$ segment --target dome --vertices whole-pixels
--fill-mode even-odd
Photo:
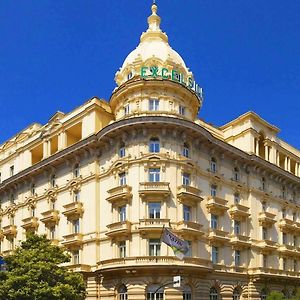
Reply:
[[[154,66],[169,68],[176,68],[179,72],[184,74],[187,77],[192,77],[192,73],[188,70],[182,57],[173,49],[171,47],[168,42],[168,36],[160,28],[161,19],[157,14],[157,5],[153,4],[151,8],[153,14],[148,17],[148,30],[141,35],[139,46],[128,55],[119,71],[116,74],[115,80],[118,85],[120,85],[134,76],[139,75],[142,66]]]

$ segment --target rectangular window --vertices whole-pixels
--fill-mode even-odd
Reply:
[[[31,195],[34,196],[36,192],[35,188],[35,184],[32,184],[31,187]]]
[[[14,204],[15,200],[15,195],[12,193],[10,196],[10,203],[13,204]]]
[[[217,229],[218,227],[218,217],[217,215],[213,215],[212,213],[211,218],[211,229]]]
[[[56,185],[56,175],[55,174],[51,176],[51,187],[55,187]]]
[[[183,173],[182,176],[182,181],[183,185],[189,186],[190,184],[190,174],[186,173]]]
[[[218,247],[212,246],[211,249],[211,255],[212,263],[217,264],[219,260],[219,251]]]
[[[33,207],[31,207],[31,217],[35,217],[35,208]]]
[[[77,162],[74,166],[73,171],[73,176],[76,178],[80,176],[80,168],[78,163]]]
[[[125,172],[121,173],[119,175],[119,185],[121,186],[126,185],[126,176]]]
[[[287,259],[285,258],[282,259],[282,264],[283,270],[286,270],[287,266]]]
[[[239,235],[241,231],[241,225],[240,221],[234,220],[234,234]]]
[[[13,176],[14,174],[14,165],[10,166],[10,176]]]
[[[119,251],[119,257],[122,258],[126,257],[126,241],[120,241],[118,245]]]
[[[160,251],[161,243],[160,239],[150,239],[149,242],[149,255],[152,256],[160,256]]]
[[[185,115],[185,107],[180,105],[179,108],[179,114],[183,116]]]
[[[188,245],[188,250],[186,254],[184,255],[187,257],[192,257],[192,241],[187,241]]]
[[[293,271],[296,272],[297,272],[297,260],[294,260],[293,263]]]
[[[55,233],[55,226],[51,226],[50,228],[49,226],[49,237],[51,240],[55,239],[56,234]]]
[[[125,146],[123,146],[119,148],[119,156],[122,157],[120,158],[125,157],[126,153]]]
[[[184,157],[189,158],[189,147],[187,143],[184,143],[183,150],[183,155]]]
[[[217,186],[216,185],[212,185],[211,188],[211,196],[214,197],[217,195]]]
[[[191,221],[191,207],[186,205],[183,205],[183,220],[186,221]]]
[[[282,235],[282,244],[287,244],[287,234],[283,232]]]
[[[74,191],[73,196],[73,198],[74,202],[78,202],[80,199],[80,192],[78,191]]]
[[[266,227],[262,227],[262,238],[263,240],[267,240],[268,239],[267,228]]]
[[[122,222],[126,221],[126,207],[125,205],[120,207],[119,208],[119,221]]]
[[[149,110],[151,111],[155,111],[159,110],[159,100],[157,99],[150,99],[149,102]]]
[[[130,112],[130,108],[129,104],[128,104],[124,106],[124,115],[128,115]]]
[[[149,142],[149,152],[154,153],[159,153],[160,151],[160,140],[157,138],[151,138]]]
[[[296,247],[297,247],[297,236],[294,235],[293,238],[293,246]]]
[[[240,266],[241,262],[241,251],[239,250],[235,250],[234,253],[234,260],[235,266]]]
[[[267,255],[263,254],[263,267],[266,268],[268,267],[268,264]]]
[[[160,169],[158,168],[150,168],[149,171],[149,181],[152,182],[159,182],[160,180]]]
[[[74,250],[72,253],[72,261],[74,265],[78,265],[80,263],[79,258],[79,250]]]
[[[149,218],[160,219],[161,205],[161,203],[159,202],[149,202],[148,204]]]
[[[79,219],[76,219],[72,221],[72,230],[74,234],[76,234],[80,232],[80,224]]]

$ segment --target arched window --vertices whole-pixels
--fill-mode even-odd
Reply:
[[[119,157],[125,157],[126,153],[125,147],[125,143],[123,142],[121,142],[119,148]]]
[[[188,286],[184,286],[183,291],[183,300],[192,300],[192,292],[191,287],[187,285]]]
[[[261,293],[260,294],[260,299],[262,300],[266,300],[267,298],[267,293],[266,289],[262,289]]]
[[[234,170],[234,178],[232,178],[236,181],[239,181],[240,179],[240,173],[239,168],[235,167]]]
[[[121,285],[118,289],[118,300],[127,300],[128,298],[127,289],[125,285]]]
[[[213,286],[210,290],[209,296],[210,298],[208,299],[213,300],[219,300],[219,294],[216,288],[214,287]]]
[[[158,138],[151,138],[149,144],[149,152],[154,153],[159,153],[160,151],[160,142]]]
[[[163,288],[158,289],[159,287],[159,285],[152,285],[147,288],[147,300],[163,300],[164,296],[164,292]]]
[[[240,298],[241,294],[239,289],[237,288],[235,288],[233,292],[233,300],[240,300]]]
[[[190,152],[189,145],[186,143],[184,143],[183,146],[183,156],[187,158],[189,158],[190,154]]]
[[[211,158],[210,167],[210,171],[214,173],[218,172],[217,171],[217,163],[215,158],[213,157]]]

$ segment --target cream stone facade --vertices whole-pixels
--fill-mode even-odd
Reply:
[[[139,46],[128,55],[116,76],[117,87],[108,102],[94,97],[68,114],[58,112],[44,125],[32,124],[0,146],[1,255],[9,255],[29,231],[47,235],[56,244],[66,247],[72,257],[70,268],[83,273],[87,283],[87,299],[117,300],[132,299],[198,300],[265,299],[268,292],[275,289],[291,295],[300,284],[300,151],[278,138],[279,129],[264,120],[254,112],[249,112],[221,127],[215,127],[197,119],[198,112],[202,105],[202,89],[193,81],[193,75],[177,52],[170,47],[167,36],[160,28],[160,19],[155,3],[148,21],[149,27],[142,35]],[[190,250],[182,261],[176,258],[171,249],[159,241],[164,225],[189,242]],[[171,283],[174,275],[182,276],[181,288],[174,288]],[[155,296],[153,291],[165,284]]]

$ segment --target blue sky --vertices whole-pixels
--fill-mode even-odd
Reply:
[[[94,95],[107,100],[115,86],[114,75],[129,52],[137,46],[140,35],[147,27],[146,19],[150,13],[151,0],[65,0],[61,1],[45,0],[13,0],[0,2],[0,34],[1,38],[0,53],[0,144],[33,122],[45,123],[58,110],[68,113]],[[183,57],[188,67],[192,70],[197,82],[205,89],[205,100],[199,116],[205,120],[216,125],[221,125],[249,110],[253,110],[266,120],[282,129],[279,137],[300,149],[299,125],[300,99],[300,0],[190,0],[186,1],[158,0],[159,14],[162,18],[162,29],[167,32],[171,46]]]

